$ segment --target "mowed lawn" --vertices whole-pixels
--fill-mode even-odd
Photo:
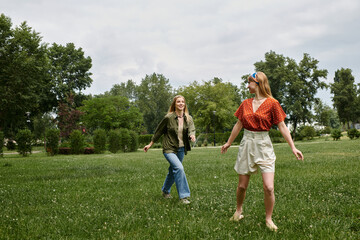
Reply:
[[[173,199],[163,199],[161,195],[161,187],[167,172],[168,164],[159,149],[152,149],[146,154],[142,152],[92,155],[78,155],[49,157],[42,153],[36,153],[24,158],[19,155],[6,155],[0,159],[0,239],[360,239],[360,140],[325,141],[323,138],[308,142],[296,142],[297,147],[305,154],[305,162],[296,161],[287,144],[274,144],[277,159],[276,164],[275,187],[276,202],[273,219],[280,229],[277,233],[271,232],[265,227],[265,212],[263,202],[263,191],[260,173],[251,177],[244,206],[244,219],[237,223],[228,221],[235,210],[236,198],[235,194],[238,178],[233,168],[237,153],[238,147],[234,146],[224,155],[220,155],[220,147],[195,148],[185,157],[184,165],[191,191],[191,205],[183,205],[179,203],[175,185],[172,190]]]

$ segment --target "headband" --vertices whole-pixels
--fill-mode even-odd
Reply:
[[[256,79],[256,77],[257,73],[253,73],[251,76],[254,80],[254,81],[258,86],[259,84],[259,83]]]

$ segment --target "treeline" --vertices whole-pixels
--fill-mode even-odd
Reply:
[[[139,136],[153,133],[157,125],[166,113],[173,97],[178,94],[184,95],[190,112],[194,119],[198,135],[208,136],[201,143],[210,142],[211,133],[224,134],[230,131],[236,119],[233,115],[244,98],[251,97],[247,89],[247,78],[250,72],[239,78],[239,86],[224,81],[219,77],[203,81],[195,81],[176,89],[171,86],[169,79],[159,73],[147,74],[138,85],[131,79],[115,85],[108,91],[99,95],[86,95],[81,92],[91,85],[91,58],[85,56],[83,50],[70,43],[65,45],[42,43],[40,34],[36,32],[25,22],[13,29],[10,17],[0,14],[0,128],[9,145],[21,130],[29,129],[33,139],[46,143],[46,134],[49,129],[58,129],[61,143],[60,148],[66,148],[74,131],[80,131],[84,138],[84,143],[94,147],[96,130],[102,129],[109,138],[110,132],[126,129]],[[360,85],[356,85],[351,69],[341,68],[335,72],[334,83],[329,85],[324,82],[329,72],[325,69],[319,69],[317,60],[305,53],[300,62],[271,51],[266,53],[264,59],[253,64],[255,71],[262,71],[268,76],[273,96],[279,101],[288,116],[286,121],[291,127],[293,137],[299,137],[306,125],[314,122],[326,129],[337,129],[345,125],[349,130],[359,121],[360,111]],[[315,97],[318,89],[330,88],[333,98],[333,107],[325,105],[320,99]]]

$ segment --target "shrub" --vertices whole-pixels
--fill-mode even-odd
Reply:
[[[16,149],[16,145],[14,141],[10,139],[9,138],[6,144],[6,145],[7,150],[11,150],[9,151],[14,150]]]
[[[139,146],[138,139],[138,134],[136,132],[132,131],[129,132],[130,136],[130,142],[128,146],[129,147],[129,151],[131,152],[135,152],[137,151]]]
[[[74,154],[78,154],[83,153],[84,149],[84,137],[81,131],[79,130],[74,130],[70,135],[70,144],[71,152]]]
[[[95,152],[95,151],[94,147],[86,147],[84,150],[84,154],[94,154]]]
[[[321,132],[321,134],[331,134],[331,127],[328,126],[324,128]]]
[[[353,128],[355,129],[349,129],[347,132],[348,137],[352,140],[352,139],[357,138],[359,138],[360,134],[360,133],[357,129]]]
[[[339,141],[342,135],[341,131],[338,129],[333,129],[331,135],[332,139],[337,141],[338,139]]]
[[[62,154],[67,155],[71,154],[71,148],[69,147],[60,147],[59,150],[59,154]]]
[[[302,138],[307,138],[305,139],[310,140],[312,139],[316,136],[316,132],[314,128],[315,127],[309,126],[305,126],[300,132],[300,134]]]
[[[3,153],[4,141],[4,134],[1,130],[0,133],[0,157],[3,157]]]
[[[109,150],[111,153],[115,153],[119,151],[120,149],[120,134],[118,130],[110,130],[109,135],[108,141],[109,143]]]
[[[286,142],[286,141],[283,137],[280,131],[276,129],[270,129],[269,131],[269,135],[271,139],[272,142],[275,143],[279,143]]]
[[[124,152],[128,151],[128,146],[130,142],[130,134],[128,129],[124,128],[120,128],[119,130],[120,136],[120,150],[122,150]]]
[[[60,129],[48,129],[46,132],[46,143],[47,153],[48,151],[50,155],[53,156],[58,153],[59,149]]]
[[[106,148],[106,131],[103,129],[98,129],[94,131],[94,135],[93,139],[94,143],[94,149],[95,153],[101,153],[105,152]]]
[[[32,134],[30,130],[29,129],[25,129],[19,131],[16,136],[16,141],[18,145],[18,152],[24,156],[27,156],[28,153],[31,153],[32,149],[32,143],[31,145],[32,139]]]
[[[145,135],[141,135],[138,137],[138,141],[141,146],[143,145],[144,146],[148,144],[149,144],[152,139],[153,134],[152,136],[152,134],[147,134]]]

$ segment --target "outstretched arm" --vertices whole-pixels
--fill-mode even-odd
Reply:
[[[223,145],[221,149],[221,153],[226,153],[228,148],[230,147],[232,143],[235,139],[243,127],[243,126],[240,120],[238,120],[236,124],[234,126],[227,142]]]
[[[293,153],[299,161],[300,160],[304,160],[304,158],[302,152],[298,150],[295,146],[293,141],[289,130],[285,124],[283,120],[282,122],[281,122],[277,125],[282,135],[287,142],[291,148]]]

